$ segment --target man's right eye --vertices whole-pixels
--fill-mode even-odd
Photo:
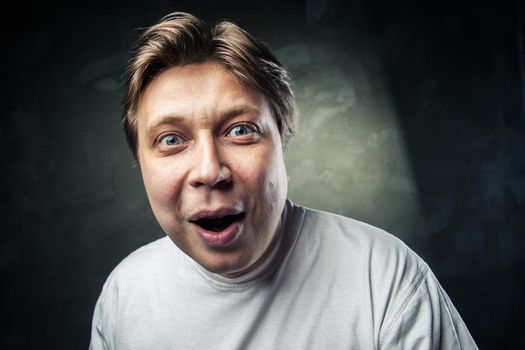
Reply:
[[[178,136],[175,134],[170,134],[165,136],[160,139],[160,144],[162,145],[169,146],[173,146],[178,145],[182,143],[182,139]]]

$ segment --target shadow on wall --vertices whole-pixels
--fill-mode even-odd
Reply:
[[[524,286],[518,272],[525,266],[522,251],[524,245],[525,171],[525,116],[523,106],[524,81],[521,74],[524,58],[520,47],[523,28],[518,16],[520,3],[516,1],[497,6],[462,3],[451,7],[444,5],[432,6],[432,16],[423,5],[410,6],[413,21],[407,22],[401,14],[409,11],[405,6],[394,10],[385,35],[390,38],[385,48],[384,58],[396,111],[405,136],[406,146],[418,189],[422,219],[416,228],[417,246],[436,271],[459,307],[480,346],[487,347],[510,347],[518,345],[517,335],[523,330],[524,324],[513,305],[520,304]],[[505,325],[506,338],[483,330],[489,329],[494,324]]]

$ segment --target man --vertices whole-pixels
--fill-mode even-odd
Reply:
[[[136,51],[128,71],[127,92],[124,103],[124,123],[129,144],[140,167],[152,210],[167,236],[135,251],[117,266],[106,281],[94,313],[91,343],[91,349],[455,349],[472,349],[476,346],[455,308],[426,264],[399,240],[381,230],[348,218],[300,207],[287,200],[287,176],[283,155],[287,143],[295,130],[297,112],[287,72],[266,47],[234,24],[225,21],[210,30],[198,19],[186,13],[173,13],[145,31],[137,43]]]

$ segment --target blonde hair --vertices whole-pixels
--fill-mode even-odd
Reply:
[[[126,88],[123,103],[123,119],[127,140],[130,148],[137,160],[137,106],[141,95],[149,82],[165,70],[172,67],[201,62],[208,59],[212,59],[220,63],[234,75],[241,82],[260,91],[268,100],[276,118],[284,147],[293,135],[297,125],[298,112],[288,72],[269,50],[266,46],[232,22],[223,21],[211,28],[195,16],[181,12],[175,12],[164,17],[156,24],[146,29],[136,42],[132,58],[126,72]]]

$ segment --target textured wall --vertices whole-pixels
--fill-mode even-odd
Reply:
[[[0,213],[0,252],[2,327],[0,348],[87,348],[92,310],[105,277],[122,258],[141,245],[163,235],[149,209],[137,167],[133,167],[120,124],[121,75],[138,30],[174,10],[190,11],[211,23],[224,18],[233,19],[267,43],[292,73],[301,114],[300,131],[287,150],[286,158],[290,179],[290,198],[304,205],[340,213],[380,226],[404,240],[429,263],[460,312],[481,348],[517,347],[525,330],[523,319],[525,224],[525,107],[522,4],[518,0],[492,5],[471,1],[453,2],[416,2],[318,0],[249,2],[215,1],[134,1],[106,4],[91,2],[72,4],[30,2],[4,14],[0,135],[2,170]]]

